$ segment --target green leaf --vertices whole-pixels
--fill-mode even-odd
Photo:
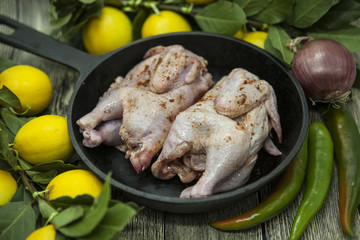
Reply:
[[[39,200],[38,198],[39,209],[41,214],[43,218],[47,220],[48,219],[54,215],[57,214],[57,211],[46,201],[40,198]]]
[[[60,18],[54,19],[50,21],[50,25],[54,28],[60,28],[64,26],[69,23],[73,15],[71,12],[69,13],[68,13],[64,16]]]
[[[345,0],[347,1],[342,1],[338,4],[333,7],[315,24],[314,25],[315,28],[324,29],[340,29],[345,27],[345,28],[349,27],[352,22],[360,18],[360,3],[357,2],[352,0]]]
[[[5,131],[0,131],[0,149],[1,153],[6,160],[9,161],[10,165],[17,165],[16,161],[17,161],[16,157],[14,156],[13,151],[9,148],[8,139],[9,138],[7,132]]]
[[[66,164],[64,161],[60,160],[54,160],[54,161],[42,163],[35,165],[28,169],[28,171],[47,172],[52,170],[56,170],[59,173],[65,172],[70,170],[79,169],[74,165],[70,164]]]
[[[3,131],[0,131],[0,151],[2,155],[6,158],[9,153],[8,137],[7,132]]]
[[[290,38],[284,29],[278,26],[270,26],[269,29],[268,33],[268,37],[270,41],[272,46],[280,52],[283,60],[286,63],[290,65],[294,55],[294,53],[286,46]]]
[[[6,69],[11,67],[17,65],[17,63],[9,59],[4,58],[0,57],[0,73]]]
[[[84,216],[84,208],[79,205],[75,205],[66,209],[58,214],[52,219],[52,223],[57,229],[65,226],[79,219]]]
[[[269,38],[267,38],[264,45],[265,50],[270,53],[279,60],[283,62],[284,62],[282,58],[282,56],[280,52],[280,51],[275,48],[274,47],[271,42]]]
[[[65,0],[59,1],[51,0],[51,20],[52,24],[55,28],[54,29],[53,35],[59,33],[68,40],[72,39],[80,30],[89,19],[95,16],[99,16],[104,5],[104,0]],[[71,14],[71,18],[69,17]]]
[[[235,0],[234,2],[238,4],[244,11],[247,17],[249,17],[257,14],[260,12],[270,4],[272,0]]]
[[[35,201],[32,196],[30,192],[27,190],[26,189],[23,184],[20,184],[17,191],[11,201],[12,202],[33,202]]]
[[[79,195],[74,198],[68,197],[70,196],[65,196],[54,199],[50,201],[52,206],[56,207],[57,208],[65,208],[69,207],[73,205],[86,205],[90,206],[92,205],[94,201],[94,197],[90,196],[92,195],[85,194],[83,195]]]
[[[11,169],[11,167],[8,162],[0,158],[0,169],[3,170],[9,171],[7,170]]]
[[[17,133],[23,125],[24,125],[29,121],[35,118],[35,117],[28,118],[26,117],[19,117],[7,109],[2,109],[1,112],[1,116],[9,129],[15,136]]]
[[[269,24],[276,24],[281,22],[285,20],[290,14],[292,10],[295,0],[273,0],[266,8],[255,16],[251,17],[258,21],[263,22]]]
[[[86,213],[83,218],[71,224],[64,227],[59,228],[58,230],[65,235],[71,237],[81,237],[87,235],[95,229],[106,213],[108,205],[110,198],[110,186],[109,182],[110,178],[110,173],[106,179],[102,191],[97,198],[96,197],[93,204]]]
[[[13,143],[14,142],[15,134],[12,133],[3,121],[0,120],[0,125],[1,131],[3,131],[7,133],[8,137],[8,141],[6,142],[11,143]]]
[[[349,51],[353,53],[359,51],[360,51],[360,27],[348,27],[350,28],[346,28],[338,30],[313,32],[309,32],[308,34],[314,38],[328,38],[339,42],[345,46]]]
[[[16,95],[4,85],[0,90],[0,105],[5,108],[12,107],[17,110],[21,110],[22,108],[20,101]]]
[[[198,25],[203,31],[233,36],[246,22],[246,16],[244,12],[240,6],[234,3],[226,1],[218,1],[208,5],[199,11],[195,16],[195,20]]]
[[[95,2],[97,0],[77,0],[85,4],[91,4]]]
[[[288,19],[290,24],[296,27],[301,28],[305,28],[309,27],[319,20],[321,17],[325,15],[333,4],[333,0],[296,0],[295,2],[295,6],[292,13],[290,18]]]
[[[19,159],[19,164],[24,171],[25,169],[25,171],[31,168],[32,166],[31,164],[20,158]],[[26,174],[31,175],[29,174],[33,172],[29,172]]]
[[[133,20],[132,24],[133,26],[133,40],[141,39],[141,29],[144,22],[149,15],[150,13],[150,11],[146,9],[140,9],[137,13]]]
[[[69,238],[68,238],[59,232],[57,231],[56,233],[55,240],[69,240]]]
[[[31,206],[31,203],[25,202],[11,202],[3,206],[0,206],[0,239],[9,240],[25,239],[35,230],[35,226],[36,222],[35,214]]]
[[[108,209],[103,219],[91,234],[82,238],[88,240],[95,240],[100,239],[104,240],[111,239],[118,232],[123,230],[123,229],[131,220],[136,215],[138,211],[130,206],[123,203],[119,202]]]
[[[32,177],[31,177],[33,181],[40,184],[44,184],[46,185],[58,174],[56,170],[49,170],[51,171],[43,172],[33,172],[33,173]],[[27,172],[28,174],[28,171]]]

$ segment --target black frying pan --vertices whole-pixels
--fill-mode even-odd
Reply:
[[[308,111],[306,99],[301,87],[288,68],[268,53],[252,45],[237,39],[220,35],[200,32],[175,33],[138,40],[107,54],[97,56],[88,54],[61,43],[32,29],[0,15],[0,24],[5,24],[15,30],[11,35],[0,33],[0,41],[77,69],[80,74],[71,99],[68,115],[69,132],[74,146],[77,152],[86,165],[104,180],[109,171],[113,171],[111,184],[122,191],[127,197],[140,204],[159,210],[180,213],[193,213],[209,211],[224,207],[236,201],[245,196],[258,190],[281,173],[294,157],[299,150],[305,137],[308,124]],[[167,181],[155,179],[151,173],[150,168],[138,175],[134,170],[129,160],[124,158],[124,154],[113,148],[104,146],[91,149],[82,146],[82,136],[75,121],[93,109],[99,98],[108,88],[113,79],[118,76],[124,76],[136,64],[142,60],[144,54],[149,48],[159,45],[166,45],[179,44],[208,60],[208,69],[215,81],[228,74],[233,68],[242,67],[268,81],[273,87],[276,92],[283,133],[283,141],[281,145],[275,142],[283,154],[277,158],[260,151],[257,163],[247,184],[238,189],[204,198],[192,199],[183,199],[179,198],[181,191],[190,184],[183,184],[176,178]]]

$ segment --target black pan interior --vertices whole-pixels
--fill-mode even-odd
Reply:
[[[70,104],[69,121],[69,128],[71,137],[77,152],[83,160],[95,173],[104,178],[107,172],[112,171],[112,185],[123,191],[125,195],[141,204],[157,209],[172,212],[188,213],[209,211],[222,207],[248,194],[257,190],[282,172],[285,167],[298,151],[305,136],[307,127],[307,107],[305,98],[300,86],[289,70],[281,63],[264,51],[245,42],[229,37],[203,33],[192,32],[186,33],[171,34],[140,40],[118,50],[99,65],[87,76],[80,80],[83,84],[78,84]],[[199,55],[204,57],[208,62],[208,69],[216,82],[234,68],[244,68],[270,83],[276,92],[283,133],[283,142],[280,146],[275,138],[275,142],[283,154],[278,157],[273,157],[261,151],[256,165],[249,181],[245,186],[230,192],[199,199],[180,199],[179,195],[186,186],[195,184],[183,184],[177,178],[167,181],[155,179],[149,169],[139,175],[135,172],[128,160],[124,158],[124,154],[110,147],[102,146],[92,149],[82,146],[82,137],[75,122],[81,117],[93,109],[99,98],[107,89],[113,80],[118,76],[124,76],[135,65],[142,60],[144,54],[149,48],[159,45],[166,45],[179,44]]]

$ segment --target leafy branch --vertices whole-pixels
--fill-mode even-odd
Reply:
[[[20,158],[16,150],[12,147],[15,136],[21,127],[33,118],[20,117],[16,115],[14,111],[8,109],[21,109],[21,105],[19,99],[7,88],[4,86],[0,90],[0,169],[11,172],[18,180],[19,188],[12,200],[4,206],[0,206],[0,239],[25,239],[37,228],[50,223],[54,226],[57,232],[57,238],[66,239],[73,237],[85,238],[89,236],[100,239],[113,239],[114,236],[118,236],[121,231],[126,225],[141,209],[136,203],[123,203],[119,201],[111,199],[111,188],[109,182],[111,174],[109,173],[99,196],[95,198],[89,195],[80,195],[75,198],[63,197],[49,201],[47,195],[46,185],[57,175],[63,172],[80,168],[76,165],[58,160],[50,162],[32,165]],[[16,64],[1,58],[1,62],[8,66],[12,66]]]
[[[184,0],[167,0],[163,1],[139,0],[68,0],[66,6],[55,0],[51,0],[52,10],[52,24],[59,34],[71,39],[91,17],[100,15],[101,9],[106,5],[114,6],[126,12],[133,22],[133,33],[134,39],[140,38],[141,26],[150,13],[157,13],[161,10],[171,10],[182,14],[190,20],[194,29],[209,32],[232,36],[241,28],[246,28],[250,31],[269,29],[266,50],[290,66],[292,58],[286,47],[286,40],[302,36],[310,36],[314,38],[329,38],[340,42],[353,53],[360,51],[360,27],[355,21],[359,20],[360,2],[355,0],[324,0],[320,1],[306,0],[291,0],[287,1],[277,0],[219,0],[206,5],[197,6],[188,3]],[[59,22],[63,24],[53,24]]]

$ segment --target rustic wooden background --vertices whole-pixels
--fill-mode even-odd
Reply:
[[[205,239],[209,240],[218,239],[226,240],[235,239],[270,240],[277,240],[288,239],[294,217],[302,198],[302,192],[287,209],[274,218],[262,224],[247,230],[232,232],[219,231],[208,226],[208,222],[234,217],[253,207],[268,196],[272,189],[273,183],[270,183],[258,192],[251,195],[235,204],[220,210],[201,214],[175,214],[162,212],[148,208],[141,211],[123,231],[126,239],[147,240],[154,239],[158,240]],[[71,69],[31,54],[0,43],[0,57],[11,59],[20,64],[28,64],[40,68],[50,76],[54,89],[54,95],[50,107],[54,114],[66,116],[69,102],[77,76],[76,72]],[[330,240],[348,239],[342,232],[339,224],[338,201],[337,172],[335,165],[332,183],[328,197],[323,207],[315,217],[300,239],[315,240]],[[49,7],[48,0],[0,0],[0,14],[3,14],[45,33],[49,33]],[[351,107],[356,117],[357,122],[360,122],[360,93],[359,89],[354,89]],[[360,218],[358,212],[355,219],[354,228],[356,239],[360,239]],[[112,197],[127,201],[115,188]],[[311,110],[310,121],[320,120],[319,116]],[[10,33],[8,29],[0,24],[0,31]]]

